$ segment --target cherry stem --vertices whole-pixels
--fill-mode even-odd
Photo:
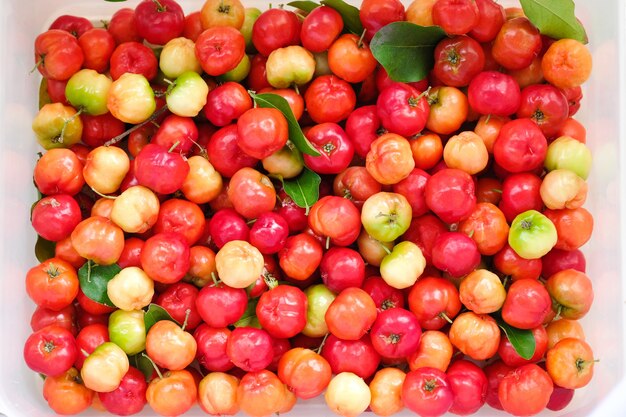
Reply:
[[[510,277],[509,275],[506,275],[503,280],[503,284],[502,282],[503,287],[506,287],[509,281]]]
[[[299,88],[297,84],[294,84],[294,90],[299,96],[300,94]]]
[[[330,243],[331,239],[330,236],[327,236],[326,240],[325,247],[327,250],[330,248]]]
[[[188,324],[188,320],[191,312],[191,309],[187,309],[185,312],[185,318],[182,327],[181,327],[184,332]]]
[[[44,58],[43,56],[39,58],[39,59],[36,63],[34,67],[29,71],[29,74],[31,74],[35,72],[38,68],[44,64]]]
[[[180,142],[181,141],[176,141],[170,148],[168,151],[168,153],[169,153],[173,152],[176,147],[179,146]]]
[[[104,146],[110,146],[115,144],[121,141],[127,136],[133,132],[156,119],[167,110],[167,105],[164,105],[163,107],[156,111],[145,121],[136,125],[117,136],[104,143],[103,147]]]
[[[163,379],[163,376],[160,370],[153,360],[145,353],[142,353],[142,356],[148,359],[152,365],[157,374],[160,379]]]
[[[82,349],[80,350],[82,354],[86,357],[88,357],[90,355],[89,352],[88,352],[84,349],[80,348]]]
[[[213,282],[213,286],[217,286],[220,282],[220,281],[217,277],[215,273],[216,272],[211,272],[211,278]]]
[[[98,191],[91,187],[90,187],[93,192],[99,196],[103,198],[115,200],[118,197],[116,196],[112,196],[106,195]]]
[[[494,188],[492,189],[491,190],[491,191],[501,194],[504,192],[500,189]]]
[[[556,315],[553,320],[555,321],[560,319],[561,318],[562,306],[561,304],[558,304],[557,311],[556,310]]]
[[[386,255],[390,255],[392,252],[388,247],[381,242],[379,242],[384,251],[388,254]]]
[[[452,324],[453,322],[448,315],[444,312],[440,312],[439,315],[439,317],[443,318],[445,320],[449,323]]]
[[[428,99],[431,89],[430,85],[428,88],[417,97],[418,102],[421,98],[426,97],[427,97]]]
[[[321,354],[321,351],[330,333],[327,333],[324,337],[321,343],[317,349],[316,348],[316,352],[317,354]]]
[[[363,41],[366,33],[367,31],[367,29],[364,29],[357,43],[357,47],[360,48],[362,48],[364,43]]]
[[[271,291],[271,289],[273,289],[279,285],[279,283],[277,279],[266,269],[264,269],[263,278],[265,283]]]
[[[157,7],[157,11],[159,12],[163,12],[167,10],[165,6],[162,5],[159,1],[160,0],[152,0],[153,2]]]
[[[73,115],[68,119],[64,120],[64,123],[59,137],[58,142],[63,143],[64,139],[65,132],[67,127],[75,118],[80,116],[84,110],[83,108],[79,108],[79,110]]]
[[[485,120],[485,121],[486,126],[489,122],[491,117],[491,114],[488,114]]]

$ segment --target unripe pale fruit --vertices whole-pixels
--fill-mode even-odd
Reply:
[[[86,387],[98,392],[110,392],[116,389],[129,368],[129,360],[125,352],[113,342],[106,342],[95,349],[85,360],[81,372],[81,377]]]
[[[350,372],[341,372],[332,379],[328,386],[324,397],[329,408],[335,413],[344,417],[355,417],[364,412],[370,404],[371,396],[370,390],[368,386],[362,378]]]
[[[112,82],[110,78],[91,69],[82,69],[76,73],[68,80],[65,91],[66,98],[72,106],[78,109],[82,109],[84,113],[91,115],[101,115],[108,112],[107,103],[107,99]]]
[[[156,103],[153,90],[148,80],[142,74],[124,73],[122,76],[112,83],[107,100],[107,107],[113,116],[125,123],[138,124],[147,120],[154,112],[156,108]]]
[[[206,103],[209,87],[198,73],[191,71],[187,71],[180,75],[174,82],[173,86],[169,88],[166,97],[166,102],[169,110],[176,115],[184,117],[196,117]]]
[[[125,311],[137,310],[141,309],[150,303],[154,295],[154,283],[142,269],[137,267],[128,267],[123,269],[112,279],[107,283],[107,294],[115,306]]]
[[[159,66],[164,75],[169,78],[174,79],[188,71],[192,71],[200,74],[202,70],[201,66],[195,55],[195,45],[193,41],[183,37],[179,37],[171,40],[164,46],[159,57]]]
[[[380,266],[380,273],[385,282],[394,288],[401,289],[407,288],[414,284],[423,272],[426,265],[426,262],[421,250],[415,243],[408,241],[404,241],[394,246],[393,251],[383,259]]]
[[[146,342],[146,331],[144,317],[145,315],[143,310],[126,311],[121,309],[113,312],[109,317],[108,329],[110,341],[118,346],[128,355],[135,355],[145,350]]]
[[[264,259],[262,254],[256,247],[245,241],[234,240],[226,243],[217,253],[215,259],[216,266],[219,278],[227,285],[234,288],[245,288],[254,283],[263,272],[264,266]]]
[[[412,217],[412,209],[406,197],[398,193],[382,192],[378,192],[367,199],[363,205],[361,215],[361,221],[368,234],[373,238],[382,242],[392,242],[404,233],[409,228]]]
[[[108,194],[117,191],[121,183],[128,172],[130,167],[130,161],[128,156],[121,148],[113,146],[108,147],[100,146],[91,151],[87,156],[85,164],[83,168],[83,176],[87,184],[95,191],[101,194]]]
[[[197,204],[203,204],[209,202],[218,196],[222,190],[223,186],[223,180],[221,175],[215,169],[208,159],[199,155],[191,156],[187,161],[190,169],[181,187],[181,191],[188,200]]]
[[[548,147],[546,157],[544,163],[545,168],[549,171],[557,169],[567,169],[575,173],[583,179],[587,180],[592,164],[592,154],[588,147],[583,143],[577,140],[567,136],[562,136],[553,141]]]
[[[143,233],[147,231],[156,223],[160,207],[159,199],[153,191],[146,187],[142,186],[132,186],[127,189],[114,200],[111,212],[111,220],[127,233]]]
[[[41,108],[32,123],[32,128],[40,145],[47,150],[55,148],[68,148],[81,140],[83,129],[83,124],[75,109],[69,106],[65,106],[61,103],[48,103]]]
[[[266,64],[267,78],[268,82],[275,88],[287,88],[293,84],[302,85],[312,80],[315,70],[316,62],[313,54],[297,44],[274,50],[269,56]]]
[[[586,200],[588,188],[587,183],[575,173],[566,169],[557,169],[548,173],[543,179],[540,189],[540,193],[543,203],[550,209],[575,209],[582,206]]]

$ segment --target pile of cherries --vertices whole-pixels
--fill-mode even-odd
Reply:
[[[584,207],[591,161],[584,126],[574,119],[592,66],[588,47],[574,39],[553,39],[541,34],[520,8],[505,8],[492,0],[415,0],[406,7],[398,0],[363,0],[357,13],[363,33],[353,33],[355,11],[340,0],[294,7],[247,8],[238,0],[206,0],[200,10],[186,14],[174,0],[143,0],[134,8],[120,8],[102,28],[83,17],[63,15],[35,39],[35,63],[43,78],[40,108],[32,124],[36,138],[45,150],[34,166],[34,182],[42,197],[32,208],[32,224],[38,235],[38,264],[26,273],[26,291],[37,306],[31,321],[33,332],[24,345],[25,364],[44,376],[43,397],[57,414],[77,414],[91,407],[121,415],[138,414],[147,403],[157,414],[176,417],[196,405],[210,415],[266,416],[290,411],[297,401],[322,396],[333,413],[352,417],[368,410],[385,417],[407,408],[422,416],[475,414],[484,404],[522,416],[567,407],[576,390],[591,381],[595,361],[579,321],[589,310],[594,296],[581,247],[590,239],[594,219]],[[434,66],[425,79],[407,83],[393,81],[368,46],[379,29],[398,21],[442,28],[446,34],[433,51]]]

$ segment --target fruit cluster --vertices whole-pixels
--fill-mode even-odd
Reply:
[[[77,414],[91,406],[120,415],[139,413],[147,402],[158,415],[182,415],[197,403],[210,415],[233,415],[240,410],[253,417],[289,412],[298,400],[321,396],[336,414],[353,417],[368,409],[380,416],[392,415],[405,407],[422,416],[475,413],[485,404],[521,416],[562,409],[593,376],[594,357],[579,321],[590,309],[594,293],[580,248],[590,239],[594,219],[584,207],[591,161],[584,127],[574,119],[592,65],[586,35],[569,1],[551,0],[551,15],[540,8],[505,8],[492,0],[414,0],[407,8],[398,0],[364,0],[358,9],[339,0],[301,1],[263,11],[232,0],[206,0],[200,10],[186,15],[175,0],[143,0],[134,8],[120,8],[102,28],[82,17],[63,15],[35,40],[35,66],[43,76],[39,111],[31,125],[44,152],[36,163],[33,180],[42,197],[32,207],[32,224],[39,237],[35,251],[40,263],[26,273],[26,292],[37,305],[23,353],[27,366],[44,376],[43,395],[56,414]]]

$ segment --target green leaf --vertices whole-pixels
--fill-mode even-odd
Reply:
[[[309,209],[319,198],[319,187],[321,182],[321,178],[318,174],[306,167],[305,167],[300,175],[295,178],[287,180],[281,179],[284,190],[298,206],[306,209],[307,213]]]
[[[148,358],[142,355],[146,352],[145,351],[138,354],[129,357],[129,361],[131,366],[135,367],[143,373],[146,380],[149,380],[152,376],[154,372],[154,368],[152,364]]]
[[[434,65],[434,50],[439,41],[446,36],[444,31],[440,27],[434,26],[423,27],[409,22],[393,22],[380,29],[374,36],[370,44],[370,48],[375,58],[385,69],[392,80],[402,82],[414,82],[419,81],[426,77]]]
[[[525,330],[516,328],[509,325],[500,318],[496,318],[499,326],[505,333],[517,353],[523,358],[527,360],[531,358],[535,354],[536,342],[531,330]]]
[[[315,149],[304,135],[301,128],[290,107],[286,99],[276,94],[266,93],[261,94],[249,93],[258,107],[267,108],[274,108],[280,111],[285,117],[287,119],[289,131],[289,138],[294,145],[302,152],[312,156],[320,156],[319,152]]]
[[[585,30],[583,26],[577,19],[575,15],[575,6],[573,0],[520,0],[524,13],[527,17],[539,30],[541,34],[557,39],[569,38],[577,40],[585,44],[588,43],[588,38]]]
[[[256,314],[256,307],[259,301],[259,298],[248,299],[248,303],[245,311],[238,321],[234,323],[234,327],[257,327],[258,322]]]
[[[144,317],[145,328],[147,334],[151,327],[159,321],[163,320],[167,320],[172,321],[180,325],[164,308],[156,304],[150,303]]]
[[[94,301],[112,307],[116,307],[109,298],[107,292],[107,283],[120,272],[121,268],[116,264],[104,266],[95,264],[93,261],[89,260],[78,270],[78,275],[81,289],[87,297]]]
[[[359,9],[347,3],[342,0],[322,0],[321,4],[328,6],[334,9],[339,12],[343,19],[344,23],[346,29],[355,34],[361,35],[363,31],[363,27],[360,18],[359,13]]]
[[[47,80],[46,78],[42,78],[39,89],[39,97],[38,108],[40,109],[46,104],[48,104],[52,102],[47,89]]]
[[[56,243],[47,240],[40,236],[38,236],[35,246],[35,256],[39,262],[43,262],[54,257],[55,255],[55,249]]]
[[[296,0],[298,1],[293,1],[286,4],[290,6],[304,11],[308,13],[312,11],[314,9],[320,6],[320,4],[307,0]]]

